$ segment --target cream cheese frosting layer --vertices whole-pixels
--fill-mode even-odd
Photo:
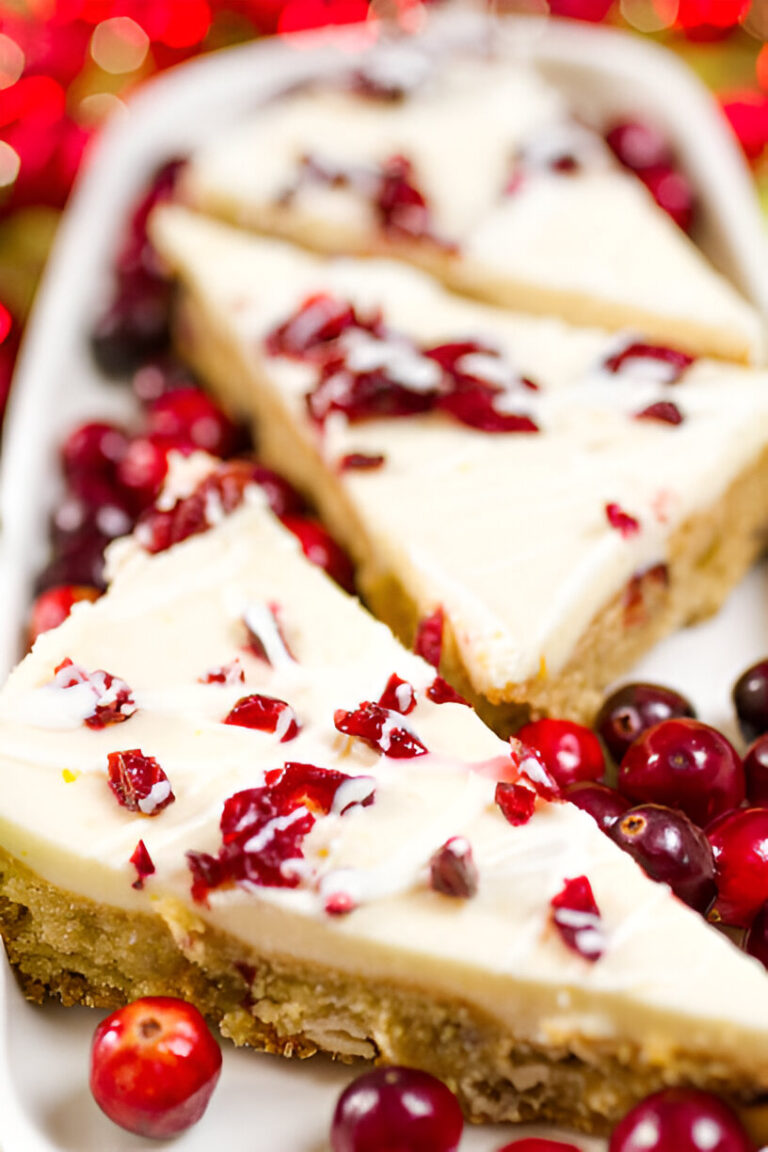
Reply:
[[[637,868],[584,813],[565,803],[539,801],[528,825],[512,827],[494,804],[495,781],[510,762],[509,750],[463,704],[433,704],[424,694],[435,673],[299,556],[296,545],[256,500],[210,531],[155,557],[123,545],[111,590],[95,605],[78,605],[63,626],[42,636],[0,693],[0,843],[40,876],[64,890],[129,910],[187,910],[187,919],[226,930],[262,955],[328,966],[364,980],[399,982],[477,1006],[519,1040],[557,1046],[590,1040],[638,1044],[644,1057],[654,1062],[670,1051],[715,1054],[768,1080],[768,983],[764,970]],[[305,837],[296,888],[235,884],[211,889],[204,903],[192,901],[186,852],[217,852],[222,806],[234,793],[259,786],[288,760],[341,772],[357,781]],[[126,721],[97,730],[81,725],[53,728],[44,693],[63,659],[118,674],[131,688],[137,709]],[[335,730],[334,712],[378,697],[393,670],[414,686],[418,702],[403,720],[429,750],[415,759],[397,760]],[[175,799],[152,817],[122,807],[107,782],[107,754],[137,748],[157,759],[170,781]],[[605,954],[593,963],[567,948],[551,922],[550,901],[570,878],[587,876],[599,907]],[[453,835],[467,838],[478,868],[478,892],[467,900],[443,895],[429,887],[428,861],[437,848]],[[291,704],[302,728],[294,740],[221,723],[239,694],[258,691]],[[242,613],[259,605],[276,612],[293,658],[271,665],[243,650]],[[245,680],[231,687],[197,682],[206,669],[240,660]],[[137,890],[130,857],[141,838],[156,869]],[[332,892],[350,894],[358,905],[348,915],[328,916],[323,900]]]
[[[433,270],[452,287],[503,305],[613,329],[631,325],[697,353],[752,360],[761,353],[763,341],[759,317],[656,204],[640,182],[613,163],[601,138],[576,122],[561,93],[517,58],[449,60],[428,67],[427,75],[400,99],[376,99],[368,92],[320,87],[291,92],[264,105],[251,119],[222,134],[193,154],[182,187],[192,204],[234,222],[335,254],[387,251]],[[381,199],[375,182],[397,157],[405,161],[407,179],[425,200],[408,214],[392,208],[392,197],[402,194],[393,183]],[[557,158],[561,153],[571,159],[558,171]]]
[[[394,573],[423,618],[442,605],[474,690],[494,701],[546,668],[552,676],[564,667],[594,616],[639,573],[667,561],[670,537],[690,516],[715,504],[768,444],[768,381],[764,375],[701,360],[686,368],[676,384],[663,381],[670,365],[645,359],[612,373],[605,364],[632,339],[570,328],[560,322],[505,313],[452,296],[422,274],[385,261],[322,261],[273,241],[253,239],[180,209],[167,209],[154,218],[154,240],[201,309],[207,337],[215,340],[219,363],[228,365],[213,382],[233,409],[261,417],[262,449],[319,503],[336,532],[364,565],[363,581]],[[321,427],[310,418],[305,397],[317,385],[317,365],[268,353],[264,339],[316,292],[353,304],[362,316],[381,312],[384,324],[419,347],[473,339],[498,351],[498,358],[480,356],[480,370],[513,380],[503,403],[536,421],[538,433],[483,433],[438,413],[352,422],[333,410]],[[677,425],[633,416],[658,403],[675,405],[683,422]],[[355,454],[385,456],[381,468],[340,472],[339,462]],[[637,522],[623,532],[611,508]],[[352,351],[372,355],[365,338]],[[536,392],[519,384],[525,377],[539,385]],[[183,333],[194,353],[195,331]]]

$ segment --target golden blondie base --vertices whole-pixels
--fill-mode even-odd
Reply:
[[[447,625],[440,673],[473,704],[485,721],[503,737],[529,720],[547,715],[592,722],[606,687],[622,675],[664,636],[716,612],[768,543],[768,450],[747,467],[716,504],[689,519],[671,536],[666,564],[639,575],[595,616],[581,637],[565,667],[553,673],[542,666],[537,675],[523,683],[501,683],[483,695],[476,690]],[[260,387],[252,370],[191,292],[183,291],[177,301],[175,331],[178,350],[229,411],[252,420],[260,457],[294,483],[317,507],[326,524],[355,560],[360,591],[374,614],[388,624],[405,645],[413,644],[419,611],[395,573],[383,568],[379,553],[338,483],[325,478],[326,468],[309,438],[297,433],[267,387]]]
[[[717,1091],[744,1107],[768,1087],[755,1082],[753,1069],[726,1067],[713,1056],[669,1051],[652,1063],[630,1044],[572,1038],[569,1043],[545,1048],[521,1043],[477,1009],[461,1001],[441,999],[420,987],[351,980],[346,974],[277,957],[260,956],[230,936],[212,929],[182,905],[160,903],[157,915],[127,912],[81,898],[48,884],[15,859],[0,851],[0,926],[8,954],[27,997],[40,1003],[48,993],[65,1003],[112,1008],[146,995],[178,995],[196,1004],[233,1043],[287,1056],[307,1057],[320,1050],[344,1061],[367,1058],[423,1068],[440,1077],[456,1092],[470,1121],[544,1121],[593,1133],[607,1131],[636,1100],[665,1085],[683,1083]]]

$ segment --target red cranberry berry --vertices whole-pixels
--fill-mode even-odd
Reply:
[[[82,538],[76,548],[67,549],[52,559],[35,580],[35,592],[38,594],[52,587],[67,584],[90,585],[103,591],[106,586],[104,570],[104,548],[107,542],[104,537],[95,534]]]
[[[252,468],[253,481],[261,487],[265,494],[268,503],[273,513],[278,517],[295,516],[300,516],[307,510],[304,500],[292,485],[281,476],[263,465],[255,464]]]
[[[168,454],[173,448],[186,454],[191,450],[188,444],[155,435],[135,437],[128,445],[126,451],[117,468],[117,481],[133,507],[138,512],[142,511],[152,503],[159,493],[168,471]]]
[[[640,172],[670,164],[673,159],[669,143],[664,134],[648,123],[637,121],[621,121],[613,126],[607,133],[605,139],[619,161],[623,166],[634,172]]]
[[[538,1138],[524,1138],[505,1145],[497,1152],[580,1152],[577,1146],[557,1140]]]
[[[302,516],[287,515],[281,518],[286,528],[296,536],[307,559],[321,568],[347,592],[354,593],[354,567],[349,556],[318,521]]]
[[[97,477],[107,485],[113,484],[116,468],[128,445],[128,440],[124,431],[115,425],[103,422],[89,422],[74,429],[64,441],[61,452],[63,470],[70,487],[78,493],[84,487],[83,496],[87,493],[87,482]]]
[[[609,1152],[753,1152],[753,1145],[732,1110],[717,1096],[691,1088],[667,1088],[648,1097],[633,1108],[614,1129],[609,1146]]]
[[[131,1003],[108,1016],[95,1030],[91,1049],[90,1088],[96,1102],[109,1118],[124,1129],[142,1136],[159,1139],[171,1137],[185,1130],[201,1119],[220,1075],[222,1059],[221,1052],[199,1011],[185,1001],[168,997],[148,997]]]
[[[540,752],[547,768],[560,786],[565,787],[581,781],[595,781],[602,777],[605,768],[603,753],[598,739],[591,730],[573,721],[557,719],[542,719],[525,724],[517,734],[519,739]]]
[[[194,386],[169,392],[159,397],[148,406],[148,431],[150,435],[161,436],[188,443],[215,456],[224,457],[230,456],[237,446],[237,429],[217,405],[204,393]]]
[[[714,916],[726,925],[748,927],[768,897],[768,808],[747,808],[725,814],[710,827],[707,832],[714,854],[718,895],[714,910]]]
[[[430,1152],[456,1152],[463,1129],[463,1118],[457,1099],[442,1082],[426,1072],[402,1067],[376,1069],[361,1076],[349,1085],[339,1099],[334,1114],[331,1129],[331,1147],[334,1152]]]
[[[144,362],[164,352],[168,346],[170,331],[169,325],[171,296],[171,287],[168,281],[150,272],[139,270],[120,278],[117,296],[109,308],[98,320],[91,334],[91,350],[98,367],[108,376],[118,376],[136,369]]]
[[[750,804],[757,806],[768,805],[768,732],[757,738],[749,748],[744,759],[744,766],[747,789],[747,796]]]
[[[694,221],[695,211],[695,194],[691,183],[683,173],[670,166],[660,166],[640,174],[641,178],[659,207],[668,214],[677,225],[686,233],[690,232]]]
[[[693,824],[684,813],[660,805],[648,804],[632,808],[614,822],[608,834],[621,848],[628,852],[652,879],[668,884],[678,898],[701,913],[706,913],[715,898],[714,861],[711,847],[704,832]]]
[[[750,742],[768,731],[768,659],[757,662],[746,670],[735,683],[731,694],[742,734],[745,740]]]
[[[31,610],[28,631],[30,646],[41,633],[57,627],[67,618],[74,604],[80,601],[94,601],[100,597],[101,593],[97,587],[82,585],[60,585],[48,589],[36,598]]]
[[[768,969],[768,901],[757,914],[745,936],[743,946],[746,952],[757,959]]]
[[[621,794],[604,784],[588,781],[569,786],[563,793],[565,799],[588,813],[596,822],[603,832],[607,832],[629,807],[629,802]]]
[[[630,799],[640,803],[658,803],[681,809],[697,824],[704,825],[723,813],[741,804],[745,796],[745,778],[741,760],[730,742],[717,730],[694,719],[678,718],[664,721],[645,732],[632,744],[621,761],[618,778],[618,789]]]
[[[671,689],[650,683],[638,682],[624,685],[616,690],[605,700],[594,722],[594,728],[603,741],[615,762],[619,763],[629,747],[638,736],[661,721],[677,717],[696,717],[693,707],[685,697]]]

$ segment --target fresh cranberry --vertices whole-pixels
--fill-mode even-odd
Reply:
[[[134,370],[144,362],[164,352],[169,344],[171,292],[167,281],[151,273],[140,271],[122,278],[116,298],[96,323],[91,335],[91,350],[99,368],[107,375],[118,376]]]
[[[562,788],[578,782],[598,780],[604,773],[604,757],[599,741],[591,730],[573,721],[554,719],[542,719],[525,724],[517,733],[518,738],[526,744],[537,749],[542,755],[546,767]]]
[[[150,403],[166,393],[195,386],[195,381],[187,367],[179,362],[174,356],[170,355],[142,365],[137,369],[132,378],[131,385],[135,396],[144,404]]]
[[[639,682],[626,684],[614,691],[604,702],[594,722],[594,727],[616,763],[620,762],[629,747],[643,732],[664,720],[679,717],[696,717],[693,707],[685,697],[671,689],[650,683]]]
[[[764,733],[755,740],[746,753],[744,760],[744,767],[746,779],[747,795],[750,804],[757,806],[768,805],[768,733]]]
[[[727,813],[714,822],[707,831],[714,854],[718,895],[714,911],[717,918],[726,925],[748,927],[760,908],[768,899],[768,808],[748,808]]]
[[[107,542],[104,537],[94,534],[85,537],[79,541],[76,548],[67,549],[52,559],[35,580],[35,592],[38,594],[52,587],[65,584],[79,584],[93,586],[103,591],[106,586],[104,567],[104,547]]]
[[[512,1141],[496,1151],[499,1152],[580,1152],[577,1146],[557,1140],[553,1140],[538,1138],[522,1138],[524,1139]]]
[[[603,832],[608,832],[618,818],[624,814],[629,807],[629,803],[621,794],[604,784],[588,781],[569,786],[564,792],[564,799],[585,811],[594,819]]]
[[[104,542],[126,535],[130,532],[134,522],[134,518],[122,493],[107,488],[97,493],[104,496],[103,502],[86,501],[82,496],[68,496],[55,508],[51,518],[50,532],[54,548],[61,552],[77,549],[83,541],[90,537],[97,536]],[[92,492],[91,497],[97,494]]]
[[[66,619],[75,603],[82,601],[94,601],[100,597],[101,592],[97,587],[81,585],[60,585],[48,589],[36,598],[31,610],[28,629],[29,643],[32,644],[41,633],[57,627]]]
[[[634,172],[640,172],[671,164],[673,159],[669,143],[663,133],[648,123],[639,121],[621,121],[613,126],[607,133],[605,139],[612,151],[623,166]]]
[[[628,852],[652,879],[668,884],[677,897],[701,913],[706,913],[715,898],[714,861],[711,847],[705,833],[690,821],[684,813],[660,805],[648,804],[632,808],[614,822],[608,834],[621,848]]]
[[[150,505],[159,493],[168,471],[168,454],[171,449],[183,450],[180,443],[155,435],[135,437],[128,445],[126,451],[117,468],[117,480],[122,490],[129,498],[132,505],[137,511],[141,511]]]
[[[640,173],[641,178],[656,202],[685,233],[690,232],[694,222],[696,203],[693,187],[687,177],[673,167],[663,165]]]
[[[678,718],[664,721],[643,733],[626,752],[619,767],[618,786],[621,792],[634,802],[666,804],[682,810],[697,824],[704,825],[723,813],[741,804],[745,796],[745,778],[741,760],[730,742],[717,730],[694,719]]]
[[[463,1129],[463,1118],[457,1099],[442,1082],[426,1072],[402,1067],[391,1067],[372,1070],[353,1081],[340,1096],[334,1114],[331,1129],[331,1145],[333,1152],[419,1152],[456,1152]]]
[[[237,444],[237,430],[230,420],[206,394],[193,386],[164,394],[151,403],[148,409],[148,433],[190,443],[196,447],[218,457],[226,457],[232,454]]]
[[[296,536],[307,559],[321,568],[347,592],[354,593],[354,567],[349,556],[318,521],[300,516],[289,515],[281,518],[286,528]]]
[[[102,422],[90,422],[76,428],[66,438],[61,451],[63,471],[70,485],[77,492],[84,479],[98,478],[107,484],[113,483],[117,466],[129,444],[125,432],[117,426]]]
[[[760,961],[768,969],[768,902],[761,907],[744,937],[743,946],[746,952]]]
[[[279,474],[260,464],[254,464],[252,471],[253,481],[261,487],[265,494],[268,503],[273,513],[278,517],[293,516],[300,516],[307,510],[304,500],[292,485]]]
[[[768,731],[768,659],[757,662],[747,669],[738,679],[733,688],[732,697],[742,735],[749,743]]]
[[[609,1152],[754,1152],[754,1147],[734,1113],[722,1100],[711,1094],[691,1088],[667,1088],[648,1097],[633,1108],[614,1129],[609,1146]]]
[[[131,1003],[108,1016],[95,1030],[91,1049],[90,1088],[96,1102],[111,1120],[130,1132],[157,1139],[171,1137],[185,1130],[201,1119],[220,1075],[222,1055],[200,1012],[185,1001],[168,997],[148,997]]]

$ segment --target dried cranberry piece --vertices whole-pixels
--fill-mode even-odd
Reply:
[[[335,916],[347,915],[353,911],[358,906],[356,900],[350,893],[340,891],[330,894],[326,899],[324,905],[324,910],[328,915]]]
[[[145,879],[156,872],[156,868],[146,847],[143,840],[139,840],[133,853],[130,858],[130,862],[135,867],[137,874],[137,879],[132,883],[132,887],[138,890],[143,889]]]
[[[603,955],[605,948],[605,940],[602,928],[600,911],[594,897],[590,883],[585,875],[565,880],[562,890],[550,902],[553,922],[566,946],[590,962],[595,962]]]
[[[407,681],[399,677],[396,673],[392,673],[378,702],[382,708],[405,715],[410,714],[416,706],[416,694],[412,685]]]
[[[360,317],[351,304],[322,293],[309,296],[292,315],[265,337],[265,346],[270,355],[291,357],[299,359],[323,357],[344,332],[350,329],[361,329],[375,333],[381,331],[381,318],[377,313],[369,318]]]
[[[342,785],[356,778],[312,765],[287,762],[283,768],[266,773],[264,786],[239,792],[225,802],[221,818],[222,846],[217,856],[189,851],[187,857],[193,879],[192,893],[195,900],[204,900],[210,890],[228,883],[247,882],[261,886],[296,887],[300,881],[298,871],[282,866],[303,858],[302,845],[304,838],[314,825],[317,814],[328,814],[333,808]],[[374,801],[371,789],[360,799],[353,799],[341,809],[341,815],[357,803],[366,806]]]
[[[239,699],[223,722],[228,725],[238,726],[275,734],[281,742],[287,742],[295,738],[301,729],[293,708],[285,701],[261,694],[253,694]]]
[[[94,586],[65,584],[52,587],[37,597],[31,609],[28,630],[28,637],[30,645],[44,632],[59,626],[69,615],[75,603],[82,601],[95,602],[101,595],[101,591]]]
[[[232,685],[245,682],[245,673],[239,660],[236,659],[227,664],[212,668],[203,676],[199,678],[199,682],[205,684],[213,684]]]
[[[509,395],[519,390],[537,390],[536,385],[515,373],[494,348],[476,341],[465,341],[439,345],[425,351],[425,355],[434,360],[441,366],[451,382],[451,389],[438,398],[437,406],[468,426],[490,433],[538,432],[537,424],[527,415],[508,412],[498,406],[502,397],[507,408]]]
[[[605,505],[605,514],[610,526],[616,530],[625,538],[629,538],[637,534],[640,530],[640,523],[638,519],[625,511],[617,502],[610,502]]]
[[[678,426],[683,422],[684,417],[678,406],[674,402],[660,401],[654,403],[639,411],[635,415],[635,419],[642,420],[652,420]]]
[[[381,227],[386,231],[399,233],[409,238],[423,238],[431,235],[430,211],[425,197],[414,183],[412,163],[404,156],[393,156],[382,164],[379,185],[375,199],[375,207],[379,215]]]
[[[467,706],[470,706],[468,701],[461,696],[442,676],[437,675],[428,688],[426,694],[429,699],[436,704],[455,703]]]
[[[148,816],[154,816],[176,799],[165,771],[153,757],[144,755],[140,749],[113,752],[108,754],[108,781],[111,789],[121,805],[131,811],[137,811]]]
[[[386,458],[383,454],[370,454],[359,452],[343,455],[339,462],[339,470],[343,472],[346,471],[369,471],[376,470],[384,465]]]
[[[363,702],[355,711],[336,710],[334,717],[335,728],[342,733],[362,739],[371,747],[385,755],[394,758],[411,758],[426,754],[428,750],[415,734],[404,725],[398,724],[399,714],[394,714],[377,703]]]
[[[435,668],[439,668],[442,653],[444,620],[444,610],[439,606],[435,611],[419,622],[414,643],[414,652]]]
[[[100,729],[110,725],[127,721],[137,710],[132,691],[125,681],[102,670],[88,672],[80,666],[73,663],[70,658],[66,658],[55,668],[53,683],[56,687],[65,690],[82,685],[87,685],[93,694],[93,712],[83,720],[89,728]]]
[[[476,894],[478,885],[478,873],[469,841],[460,835],[449,838],[434,854],[429,861],[430,875],[430,884],[433,890],[448,896],[468,899]]]
[[[671,384],[678,382],[686,371],[695,361],[694,357],[677,349],[640,342],[631,342],[620,351],[609,357],[603,363],[604,369],[614,374],[623,374],[632,372],[644,361],[648,363],[650,371],[656,365],[655,377],[659,375],[658,366],[663,366],[662,374],[664,383]]]
[[[509,737],[510,756],[514,766],[526,783],[530,783],[538,795],[546,800],[551,801],[561,798],[561,790],[559,784],[548,768],[543,754],[538,749],[527,744],[515,737]]]
[[[310,416],[319,423],[324,422],[332,411],[342,412],[351,424],[375,418],[400,418],[426,413],[434,408],[442,380],[441,375],[435,364],[416,349],[403,342],[382,340],[370,343],[372,349],[378,356],[363,359],[343,347],[321,366],[318,381],[306,398]]]
[[[533,815],[537,795],[533,788],[525,784],[506,782],[499,782],[496,786],[494,799],[499,808],[507,821],[514,826],[521,826],[527,823]]]
[[[501,412],[494,406],[493,397],[480,389],[468,389],[458,389],[438,399],[438,406],[465,425],[487,433],[535,433],[539,431],[538,425],[529,416],[522,414]]]

